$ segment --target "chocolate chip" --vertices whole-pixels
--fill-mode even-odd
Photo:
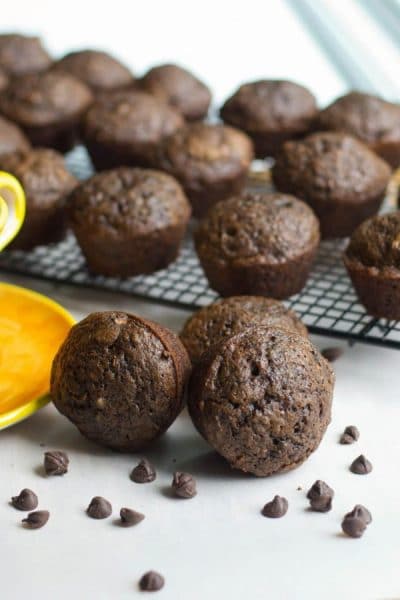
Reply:
[[[344,518],[342,522],[342,529],[344,533],[350,537],[355,538],[360,538],[363,534],[367,526],[367,524],[364,519],[356,516],[352,516],[349,512]]]
[[[98,519],[102,519],[106,518],[110,516],[112,512],[112,508],[111,504],[107,500],[99,496],[95,496],[91,501],[87,509],[87,513],[91,518]]]
[[[345,515],[345,517],[354,517],[363,519],[364,521],[367,525],[371,523],[372,521],[372,516],[369,510],[365,507],[363,505],[357,504],[353,509],[353,510]]]
[[[355,474],[369,474],[372,470],[373,468],[371,462],[363,455],[361,455],[355,459],[350,466],[350,471]]]
[[[145,517],[143,514],[131,509],[127,508],[121,508],[120,513],[121,521],[120,525],[127,527],[133,526],[137,524],[142,521]]]
[[[330,362],[333,362],[340,358],[344,352],[343,348],[337,347],[329,347],[322,350],[321,353],[324,357],[324,358]]]
[[[63,475],[68,472],[69,459],[67,454],[62,451],[48,451],[44,453],[44,468],[47,475],[53,475],[58,476]]]
[[[318,479],[312,486],[307,493],[307,497],[310,501],[310,505],[313,510],[319,512],[327,512],[331,510],[332,506],[332,502],[334,495],[334,490],[323,481]]]
[[[143,591],[157,591],[164,587],[165,581],[163,576],[158,573],[154,571],[149,571],[142,576],[139,582],[140,589]]]
[[[355,442],[359,439],[360,434],[358,428],[355,426],[350,425],[346,427],[340,438],[340,443],[346,445],[351,444]]]
[[[23,511],[31,511],[38,507],[38,498],[36,494],[31,490],[24,488],[18,496],[13,496],[11,499],[12,506],[17,509]]]
[[[132,471],[130,476],[131,480],[137,483],[148,483],[154,481],[156,478],[156,472],[154,468],[148,460],[142,459],[138,464]]]
[[[197,494],[196,486],[196,482],[194,478],[190,474],[181,472],[175,472],[173,478],[172,484],[172,488],[176,496],[187,499],[192,498]]]
[[[262,512],[263,516],[271,518],[278,518],[282,517],[287,513],[288,507],[288,502],[286,498],[275,495],[272,501],[269,502],[263,507]]]
[[[39,511],[31,512],[26,518],[21,521],[26,525],[26,527],[30,529],[38,529],[44,526],[48,522],[50,514],[47,510],[41,510]]]

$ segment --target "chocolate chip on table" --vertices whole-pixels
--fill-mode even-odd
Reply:
[[[282,517],[287,513],[288,507],[288,502],[286,498],[275,495],[272,501],[268,502],[262,509],[262,515],[266,517],[273,518],[278,518]]]
[[[91,501],[87,509],[87,513],[91,518],[98,519],[102,519],[106,518],[110,516],[112,512],[112,508],[111,504],[107,500],[99,496],[95,496]]]
[[[332,506],[332,502],[334,495],[334,490],[322,480],[317,480],[312,486],[307,493],[307,497],[310,501],[310,505],[313,510],[319,512],[327,512],[331,510]]]
[[[350,537],[355,538],[360,538],[363,534],[367,526],[366,521],[362,518],[358,516],[353,516],[351,512],[345,515],[345,516],[342,522],[342,529],[344,533]]]
[[[68,472],[69,459],[67,454],[62,451],[48,451],[44,453],[44,468],[47,475],[53,475],[58,476],[63,475]]]
[[[156,478],[156,472],[154,468],[151,464],[147,459],[142,459],[138,464],[132,471],[130,476],[131,480],[137,483],[148,483],[154,481]]]
[[[18,496],[13,496],[11,499],[11,503],[13,507],[19,510],[24,511],[33,511],[38,505],[38,498],[36,494],[31,490],[24,488]]]
[[[361,455],[355,459],[350,466],[350,471],[355,474],[369,474],[372,470],[373,468],[371,462],[363,455]]]
[[[146,516],[132,509],[126,508],[121,508],[120,513],[121,522],[119,523],[123,526],[128,527],[133,526],[137,524],[142,521]]]
[[[367,525],[371,523],[372,521],[372,516],[369,510],[364,506],[360,504],[358,504],[354,506],[353,510],[346,514],[345,517],[355,517],[363,519]]]
[[[192,475],[187,473],[179,472],[175,472],[173,477],[172,484],[172,488],[176,496],[187,499],[193,498],[197,493],[196,486],[196,482]]]
[[[359,439],[360,434],[358,429],[356,426],[350,425],[345,428],[340,438],[340,443],[346,445],[351,444],[355,442]]]
[[[322,350],[321,351],[322,356],[324,356],[324,358],[330,362],[333,362],[340,358],[344,352],[343,348],[337,347],[329,347]]]
[[[139,586],[142,591],[157,591],[164,587],[165,581],[163,576],[158,573],[154,571],[149,571],[142,576],[139,582]]]
[[[26,518],[22,520],[26,527],[30,529],[38,529],[42,527],[46,524],[49,519],[50,513],[46,510],[38,510],[40,511],[31,512]]]

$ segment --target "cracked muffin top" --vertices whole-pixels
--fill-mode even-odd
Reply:
[[[375,267],[379,269],[391,268],[400,269],[400,211],[390,213],[376,216],[367,220],[358,227],[353,234],[346,251],[346,257],[350,260],[357,261],[368,267]]]

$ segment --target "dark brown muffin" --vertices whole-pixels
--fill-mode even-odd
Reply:
[[[112,93],[104,96],[95,103],[88,112],[84,121],[83,132],[84,140],[94,165],[99,170],[121,166],[154,166],[156,152],[159,145],[164,138],[172,134],[184,124],[183,117],[175,110],[153,96],[144,92],[130,91]]]
[[[194,368],[190,383],[188,403],[191,417],[198,430],[214,449],[226,459],[232,467],[259,476],[265,476],[297,467],[317,448],[330,421],[334,376],[329,364],[305,337],[283,329],[260,326],[246,329],[224,341],[210,350]]]
[[[64,153],[76,143],[78,126],[82,117],[93,100],[90,90],[85,84],[68,74],[51,72],[44,73],[25,75],[13,80],[0,97],[0,111],[8,118],[16,122],[26,133],[33,145],[52,147]]]
[[[304,286],[313,262],[319,243],[319,227],[317,218],[309,207],[295,197],[281,194],[249,192],[218,204],[212,208],[195,233],[195,245],[200,261],[211,287],[223,296],[242,295],[262,295],[280,299],[286,298],[300,291]]]
[[[157,171],[123,167],[95,175],[78,187],[71,195],[69,206],[70,223],[91,270],[100,274],[125,277],[152,272],[164,268],[176,258],[190,217],[190,206],[179,184],[172,177]]]
[[[344,261],[360,301],[371,315],[380,318],[400,320],[400,211],[373,217],[361,224],[353,234],[344,256]]]
[[[317,112],[315,97],[304,87],[292,82],[277,80],[263,80],[242,85],[225,103],[221,109],[221,116],[224,121],[246,132],[253,140],[257,157],[261,158],[268,156],[275,156],[284,141],[305,135],[310,129]]]
[[[65,208],[66,198],[77,184],[77,180],[66,168],[63,156],[54,150],[46,149],[36,149],[21,153],[15,153],[4,158],[0,163],[5,170],[10,172],[17,177],[24,189],[26,197],[26,216],[20,232],[10,246],[10,249],[17,249],[28,250],[38,245],[44,245],[60,241],[64,237],[66,230]]]
[[[0,34],[0,66],[11,76],[16,76],[43,71],[49,68],[52,62],[50,57],[38,37],[31,37],[13,33],[14,34]]]
[[[4,169],[2,162],[3,157],[16,152],[27,152],[30,148],[30,143],[20,128],[10,121],[0,116],[0,169]]]
[[[129,313],[112,311],[92,314],[72,328],[67,338],[54,359],[51,376],[51,395],[56,408],[74,423],[85,437],[103,445],[122,451],[137,451],[165,432],[181,411],[184,399],[186,382],[190,372],[190,361],[183,346],[175,334],[162,326]]]
[[[285,307],[281,302],[268,298],[257,296],[238,296],[219,300],[197,311],[187,320],[181,333],[180,337],[188,352],[193,365],[197,364],[204,353],[229,337],[238,333],[249,326],[257,326],[261,325],[288,329],[307,337],[307,329],[295,312]]]
[[[111,55],[105,52],[96,50],[82,50],[69,53],[54,64],[54,70],[67,72],[79,79],[91,88],[94,93],[106,91],[112,91],[127,87],[133,84],[134,79],[132,74],[129,69]]]
[[[178,179],[184,188],[193,207],[194,215],[198,217],[204,216],[210,207],[217,203],[238,193],[243,189],[249,167],[253,158],[253,150],[251,141],[244,133],[227,126],[202,123],[193,123],[182,128],[165,140],[159,151],[158,166]]]
[[[9,82],[9,78],[4,69],[0,67],[0,92],[2,91],[8,86]]]
[[[385,101],[381,98],[364,93],[352,92],[339,98],[319,114],[317,126],[321,130],[333,130],[346,132],[358,138],[389,163],[394,169],[400,165],[400,105]]]
[[[207,115],[211,100],[211,93],[207,86],[187,70],[177,65],[171,64],[164,64],[153,68],[148,71],[141,81],[141,85],[145,91],[155,95],[175,108],[189,121],[193,121],[202,119]]]
[[[347,134],[332,132],[312,134],[303,140],[286,142],[277,158],[272,172],[275,185],[280,191],[294,194],[308,203],[315,211],[320,221],[322,238],[347,237],[361,222],[378,211],[383,199],[390,176],[390,170],[387,164],[363,144]]]

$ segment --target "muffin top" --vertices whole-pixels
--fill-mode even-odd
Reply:
[[[154,170],[124,167],[104,172],[95,175],[75,189],[70,198],[69,213],[72,224],[80,228],[89,228],[92,234],[111,236],[117,238],[127,233],[134,231],[139,235],[153,232],[158,229],[188,221],[190,216],[190,206],[182,189],[178,183],[168,175]]]
[[[350,260],[354,260],[359,262],[368,267],[375,267],[379,269],[390,268],[400,269],[400,211],[375,216],[365,221],[354,231],[346,251],[346,257]]]
[[[42,73],[25,75],[13,80],[0,97],[0,111],[6,116],[24,126],[31,127],[51,125],[70,118],[75,118],[85,112],[93,100],[90,90],[84,83],[66,73],[46,72]]]
[[[3,157],[11,153],[18,152],[27,152],[30,148],[30,143],[18,126],[4,118],[0,116],[0,168],[4,169],[3,162]]]
[[[14,76],[43,71],[49,68],[52,62],[50,57],[38,37],[31,37],[18,34],[2,34],[0,37],[0,65],[9,75]]]
[[[207,86],[187,70],[177,65],[171,64],[164,64],[150,69],[144,77],[141,82],[143,89],[163,100],[175,108],[188,120],[197,120],[202,118],[207,114],[211,100],[211,93]]]
[[[311,203],[315,200],[319,203],[332,201],[356,203],[378,196],[383,193],[388,182],[391,171],[387,164],[358,140],[344,133],[327,132],[313,134],[300,141],[290,141],[285,143],[277,157],[273,170],[273,178],[277,187],[283,191],[293,193]]]
[[[187,320],[180,336],[189,354],[193,364],[198,363],[202,355],[212,347],[217,345],[229,337],[250,326],[267,325],[271,327],[277,327],[294,331],[301,335],[307,336],[307,329],[296,314],[278,301],[273,299],[259,296],[235,296],[219,300],[199,310]]]
[[[1,66],[0,68],[0,92],[2,91],[8,86],[9,82],[9,78],[5,71]]]
[[[373,143],[379,141],[400,140],[400,104],[391,103],[375,96],[359,92],[352,92],[339,98],[319,114],[318,121],[319,129],[338,130],[351,134],[367,143]]]
[[[254,193],[248,192],[217,204],[212,208],[195,233],[196,249],[205,260],[208,256],[214,260],[239,266],[259,263],[266,264],[278,264],[297,257],[302,254],[311,250],[319,241],[319,223],[312,210],[304,203],[293,196],[276,193]]]
[[[69,53],[55,63],[54,70],[67,72],[86,83],[93,91],[106,91],[115,89],[125,87],[133,83],[134,79],[129,69],[122,64],[108,53],[101,51],[88,49]]]
[[[262,80],[242,85],[225,103],[221,109],[221,115],[224,121],[238,127],[242,127],[247,131],[257,133],[279,132],[283,129],[307,129],[311,120],[315,117],[317,108],[315,98],[306,88],[293,82],[281,80]]]

